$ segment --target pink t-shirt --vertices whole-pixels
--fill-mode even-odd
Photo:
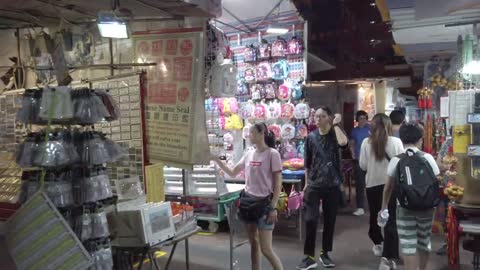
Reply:
[[[274,180],[273,173],[282,170],[282,163],[279,152],[276,150],[271,148],[259,153],[255,150],[248,151],[242,158],[237,165],[242,167],[245,171],[245,191],[253,196],[262,197],[269,196],[273,191],[273,186]]]

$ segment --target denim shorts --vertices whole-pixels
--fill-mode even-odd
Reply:
[[[270,212],[270,206],[267,206],[265,210],[265,215],[262,216],[262,217],[255,221],[243,221],[247,224],[256,224],[258,229],[261,230],[273,230],[275,225],[274,223],[269,223],[267,222],[268,216]]]

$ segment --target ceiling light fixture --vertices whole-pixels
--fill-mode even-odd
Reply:
[[[114,12],[98,12],[97,25],[101,36],[108,38],[122,38],[124,39],[129,37],[128,32],[128,24],[124,21],[117,17]]]
[[[370,6],[375,7],[376,5],[376,3],[375,2],[371,2],[370,5]]]
[[[267,30],[267,33],[274,34],[278,34],[280,35],[285,34],[289,32],[289,28],[281,25],[276,24],[271,24]]]

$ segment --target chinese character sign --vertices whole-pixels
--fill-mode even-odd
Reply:
[[[203,87],[203,32],[179,32],[173,33],[135,36],[135,44],[136,58],[140,61],[158,63],[154,68],[149,68],[147,72],[148,82],[148,89],[145,97],[146,109],[145,120],[147,136],[147,152],[150,162],[162,161],[166,164],[195,164],[195,151],[198,143],[194,137],[198,135],[198,115],[204,114],[203,102],[204,98]],[[196,130],[196,135],[192,130]]]

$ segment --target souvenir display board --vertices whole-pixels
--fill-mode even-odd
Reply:
[[[120,119],[110,122],[103,122],[96,125],[96,129],[110,135],[111,139],[127,151],[127,156],[122,160],[108,164],[109,177],[112,181],[127,178],[138,177],[142,183],[144,179],[144,152],[141,107],[141,92],[142,82],[139,74],[97,81],[92,82],[92,88],[99,89],[108,89],[110,94],[118,104],[121,112]]]

